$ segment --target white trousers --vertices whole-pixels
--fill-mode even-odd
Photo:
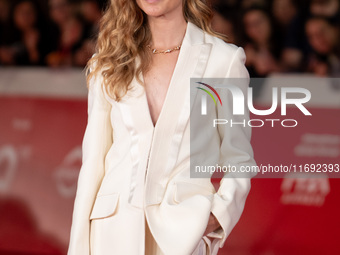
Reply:
[[[216,255],[218,254],[219,246],[219,239],[215,238],[214,238],[212,242],[211,242],[207,236],[203,236],[194,251],[191,255]],[[145,255],[165,255],[161,250],[153,237],[152,232],[151,234],[146,218],[145,220]]]

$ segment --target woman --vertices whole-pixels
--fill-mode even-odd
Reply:
[[[313,51],[309,54],[308,59],[307,71],[311,72],[318,76],[325,77],[339,77],[340,71],[340,53],[339,38],[340,32],[338,24],[334,20],[323,17],[317,16],[313,16],[308,18],[305,25],[305,30],[309,44],[310,44]]]
[[[280,62],[282,49],[279,29],[275,24],[274,20],[265,8],[254,6],[245,10],[243,16],[244,32],[243,41],[245,50],[247,57],[246,65],[252,77],[265,77],[274,72],[280,72],[282,68]]]
[[[50,67],[70,66],[74,65],[78,65],[77,61],[75,56],[77,51],[81,49],[82,44],[85,38],[85,30],[81,20],[75,15],[71,3],[67,0],[49,0],[49,8],[50,16],[56,28],[58,36],[57,43],[57,49],[49,54],[47,58],[47,62]]]
[[[46,37],[44,27],[43,28],[44,21],[39,10],[39,7],[35,0],[19,0],[11,7],[11,20],[5,32],[6,36],[0,37],[0,63],[8,65],[45,65],[45,57],[49,50],[48,41]]]
[[[80,172],[74,208],[69,250],[67,255],[156,254],[184,255],[197,254],[216,254],[240,217],[250,186],[250,178],[222,178],[217,193],[209,178],[190,178],[191,155],[206,162],[240,165],[255,165],[250,140],[250,128],[219,126],[218,129],[209,127],[205,120],[189,124],[189,111],[200,112],[200,99],[195,100],[190,106],[190,94],[199,98],[202,91],[195,88],[190,91],[190,78],[220,77],[250,78],[244,65],[245,57],[243,50],[216,37],[209,27],[211,12],[203,0],[139,0],[135,1],[113,0],[102,20],[100,33],[98,37],[98,53],[90,60],[88,122],[83,142],[83,164]],[[241,116],[232,117],[230,94],[220,93],[221,100],[227,103],[227,107],[209,105],[209,117],[232,119],[240,122]],[[246,94],[248,83],[238,87]],[[248,111],[243,117],[246,122],[249,117]],[[198,146],[190,146],[191,139]],[[195,134],[189,135],[192,126]],[[204,135],[198,132],[203,129]]]

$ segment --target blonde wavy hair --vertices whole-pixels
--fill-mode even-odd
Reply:
[[[96,45],[96,54],[89,60],[86,67],[87,79],[87,86],[89,87],[90,81],[93,76],[100,72],[103,77],[103,85],[107,94],[116,101],[120,101],[130,88],[130,84],[135,75],[138,82],[143,85],[142,81],[138,77],[143,72],[147,72],[151,62],[151,52],[146,47],[151,41],[151,33],[147,21],[146,14],[140,9],[135,0],[111,0],[100,22],[100,30]],[[211,27],[211,21],[213,14],[211,7],[205,0],[183,0],[183,14],[186,21],[189,21],[208,33],[226,41],[226,37],[222,34],[215,32]],[[138,55],[142,60],[137,68],[135,62]]]

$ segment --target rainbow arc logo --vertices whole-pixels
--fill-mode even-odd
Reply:
[[[210,90],[214,92],[214,93],[217,97],[222,107],[222,102],[220,97],[216,90],[211,86],[205,83],[199,82],[195,82],[197,83],[205,86],[210,89]],[[202,90],[206,92],[213,100],[215,104],[216,106],[217,104],[216,100],[215,98],[211,92],[206,89],[199,87],[195,87]]]

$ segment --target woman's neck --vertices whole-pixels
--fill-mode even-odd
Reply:
[[[171,48],[177,46],[181,44],[186,30],[187,24],[182,14],[177,17],[149,17],[148,20],[152,36],[152,40],[151,44],[153,48],[156,48],[161,50]]]

